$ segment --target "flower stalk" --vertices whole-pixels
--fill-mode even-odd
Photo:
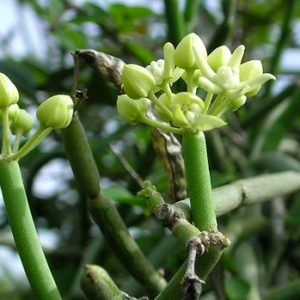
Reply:
[[[212,196],[211,182],[210,177],[205,138],[204,133],[195,134],[191,133],[187,133],[183,135],[182,143],[186,174],[186,178],[188,187],[188,191],[190,199],[192,215],[195,224],[201,231],[206,230],[217,230],[217,224],[214,203]]]

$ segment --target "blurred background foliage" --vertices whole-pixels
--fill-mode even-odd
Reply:
[[[125,61],[146,65],[152,60],[161,57],[162,44],[170,40],[176,45],[185,34],[193,31],[199,34],[210,51],[220,45],[227,44],[231,49],[240,44],[246,45],[246,59],[262,59],[265,71],[277,75],[277,83],[269,82],[255,99],[251,99],[237,114],[228,116],[229,126],[207,134],[212,180],[214,187],[239,179],[259,174],[288,170],[300,171],[300,93],[299,84],[300,62],[300,1],[292,0],[188,0],[184,1],[170,0],[135,1],[16,0],[2,1],[1,6],[9,4],[12,13],[1,18],[0,26],[8,29],[0,34],[0,71],[7,74],[19,89],[23,106],[34,114],[37,104],[47,97],[56,93],[70,93],[72,87],[73,63],[71,53],[78,49],[92,48],[118,57]],[[162,268],[167,279],[178,269],[186,254],[166,231],[143,210],[144,205],[134,196],[140,187],[120,162],[116,150],[143,179],[150,178],[162,193],[166,194],[168,178],[152,147],[150,130],[143,126],[130,127],[119,119],[115,107],[118,90],[91,66],[87,65],[80,68],[79,87],[87,90],[88,100],[81,103],[79,112],[90,141],[101,176],[102,191],[114,200],[137,242],[156,267]],[[79,276],[83,265],[87,262],[99,264],[105,268],[120,287],[129,293],[138,296],[147,293],[127,273],[90,219],[84,199],[78,192],[62,146],[60,135],[57,131],[21,162],[32,211],[53,272],[65,299],[84,299],[79,287]],[[202,299],[300,299],[300,194],[295,194],[285,199],[279,197],[266,204],[241,208],[219,219],[221,230],[231,237],[233,244],[226,252],[205,286]],[[32,299],[31,293],[17,260],[5,213],[1,205],[0,219],[0,299]],[[11,26],[5,26],[8,19],[14,20]]]

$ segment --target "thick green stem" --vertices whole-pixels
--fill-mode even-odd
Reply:
[[[176,47],[178,43],[179,43],[184,36],[186,32],[185,24],[182,12],[180,10],[179,5],[179,1],[177,0],[164,0],[165,12],[166,21],[168,29],[168,38]]]
[[[136,279],[147,287],[151,294],[156,294],[163,290],[166,284],[166,283],[162,275],[157,272],[141,251],[139,247],[130,235],[126,226],[114,205],[111,204],[109,200],[105,198],[99,193],[98,197],[88,199],[89,209],[95,222],[101,229],[113,250],[124,265]]]
[[[121,261],[132,275],[140,282],[147,287],[152,294],[156,294],[162,290],[166,283],[162,275],[154,269],[154,268],[144,255],[134,240],[130,235],[124,222],[115,206],[101,194],[99,184],[100,178],[94,158],[83,127],[77,115],[75,115],[69,127],[62,130],[63,137],[63,141],[65,145],[67,155],[73,171],[75,178],[82,193],[87,197],[90,211],[95,221],[101,229],[104,236]]]
[[[300,177],[299,172],[288,171],[282,172],[258,176],[239,180],[230,184],[213,189],[213,197],[215,204],[215,211],[217,216],[224,215],[229,212],[240,206],[247,205],[252,205],[264,202],[272,199],[276,197],[290,194],[300,190]],[[190,218],[190,207],[189,200],[187,199],[176,203],[177,207],[182,209],[189,220]]]
[[[8,217],[12,232],[15,240],[16,246],[23,264],[27,277],[34,292],[39,300],[60,300],[61,298],[60,294],[57,288],[38,239],[37,233],[35,227],[31,214],[24,188],[20,170],[18,163],[15,161],[4,161],[0,163],[0,183]]]
[[[214,203],[212,195],[211,183],[208,162],[205,137],[203,133],[197,134],[187,133],[183,135],[182,142],[188,189],[191,205],[193,220],[197,228],[198,228],[202,231],[207,230],[217,230],[217,224]]]
[[[187,26],[188,31],[193,31],[194,22],[197,16],[198,11],[198,7],[199,7],[202,1],[203,0],[187,0],[185,6],[184,15],[184,19],[186,23],[186,28]]]
[[[106,271],[102,268],[98,266],[94,265],[86,265],[83,274],[81,281],[81,285],[84,292],[88,299],[97,300],[124,300],[123,294],[119,289]]]
[[[183,135],[182,143],[186,172],[186,176],[191,204],[192,215],[195,226],[202,231],[217,230],[217,224],[211,186],[210,176],[206,148],[205,137],[203,133],[198,134],[188,133]],[[222,253],[222,248],[213,245],[206,253],[197,259],[195,267],[196,273],[199,278],[204,279],[208,276],[219,259]],[[184,290],[182,287],[182,279],[186,271],[186,261],[173,277],[167,286],[154,300],[168,300],[166,299],[178,300],[184,298]]]
[[[154,300],[180,300],[184,299],[184,290],[182,286],[182,279],[186,271],[186,261],[180,268],[170,281],[167,286]],[[204,253],[203,255],[197,258],[195,269],[197,274],[200,278],[205,280],[210,273],[221,256],[222,252],[218,247],[214,246],[210,248],[209,252]]]
[[[293,0],[289,0],[291,1],[286,2],[283,7],[285,10],[282,24],[281,29],[281,31],[275,46],[273,55],[270,64],[270,70],[269,70],[271,74],[277,75],[281,59],[282,54],[286,46],[286,43],[289,39],[291,35],[292,29],[291,31],[291,27],[293,20],[293,13],[295,12],[295,8],[297,1]],[[270,94],[274,82],[275,81],[271,80],[270,81],[266,83],[265,90],[265,92],[263,96],[264,99],[268,97]]]

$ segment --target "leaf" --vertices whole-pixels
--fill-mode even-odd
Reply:
[[[237,300],[246,299],[250,292],[250,285],[248,282],[241,278],[237,277],[229,277],[231,278],[226,278],[225,283],[225,288],[226,294],[229,300]]]
[[[60,27],[55,33],[56,37],[63,48],[70,50],[72,50],[78,48],[82,48],[86,47],[87,43],[87,39],[84,33],[78,29],[72,28],[69,26],[63,26],[65,27]]]

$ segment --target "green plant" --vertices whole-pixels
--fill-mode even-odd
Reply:
[[[295,1],[264,0],[251,2],[231,0],[209,1],[162,1],[161,11],[152,6],[159,1],[148,2],[147,6],[136,6],[123,3],[87,1],[79,5],[72,1],[31,1],[16,1],[15,9],[20,25],[0,37],[0,69],[18,86],[18,93],[2,74],[0,89],[7,86],[1,111],[9,104],[9,121],[4,117],[3,131],[13,134],[3,140],[2,147],[7,158],[0,165],[8,166],[0,178],[3,192],[9,188],[20,190],[14,183],[22,181],[23,201],[15,197],[8,203],[14,206],[29,202],[33,220],[41,238],[43,250],[62,298],[70,300],[92,299],[179,299],[186,298],[217,299],[281,299],[299,298],[299,155],[299,91],[297,61],[292,66],[286,63],[299,46],[296,30],[292,30],[299,20],[299,3]],[[15,274],[14,261],[3,259],[1,250],[0,267],[5,268],[5,276],[0,276],[0,298],[32,299],[34,292]],[[56,100],[40,107],[38,115],[40,125],[32,136],[30,130],[34,123],[31,115],[40,100],[70,90],[74,104],[74,113],[68,109],[57,119],[59,109],[73,106],[70,98],[61,106]],[[33,268],[34,278],[38,281],[32,286],[45,295],[53,288],[58,293],[50,273]],[[13,241],[6,233],[11,229],[5,214],[0,212],[0,244],[13,254],[16,250]],[[42,43],[35,43],[28,34],[26,16],[29,10],[37,20]],[[20,35],[25,39],[23,56],[15,55],[14,39]],[[72,114],[70,125],[49,135],[49,128],[67,124]],[[24,221],[19,214],[12,220],[24,231]],[[263,74],[262,66],[279,79],[275,83],[271,74]],[[51,245],[43,243],[46,234],[51,236]],[[32,255],[24,242],[23,254]],[[14,170],[20,161],[22,175]],[[45,276],[48,284],[46,289],[41,282]],[[15,103],[19,92],[23,102]],[[27,237],[29,245],[38,241]],[[198,32],[204,43],[196,35],[189,32]],[[74,66],[70,58],[71,52],[74,59]]]
[[[37,116],[41,124],[29,140],[19,149],[20,138],[30,130],[33,125],[32,117],[23,110],[18,109],[16,104],[19,99],[18,91],[14,85],[7,76],[2,73],[0,75],[0,102],[3,131],[2,142],[2,148],[0,164],[0,183],[6,209],[9,221],[19,255],[20,255],[27,277],[36,295],[39,299],[61,299],[61,297],[48,265],[42,249],[39,243],[37,234],[28,203],[19,166],[18,161],[38,144],[45,136],[51,132],[53,128],[62,128],[66,126],[70,123],[73,112],[73,102],[68,96],[58,95],[48,99],[42,103],[37,112]],[[15,138],[12,150],[11,143],[11,132],[11,128]]]

